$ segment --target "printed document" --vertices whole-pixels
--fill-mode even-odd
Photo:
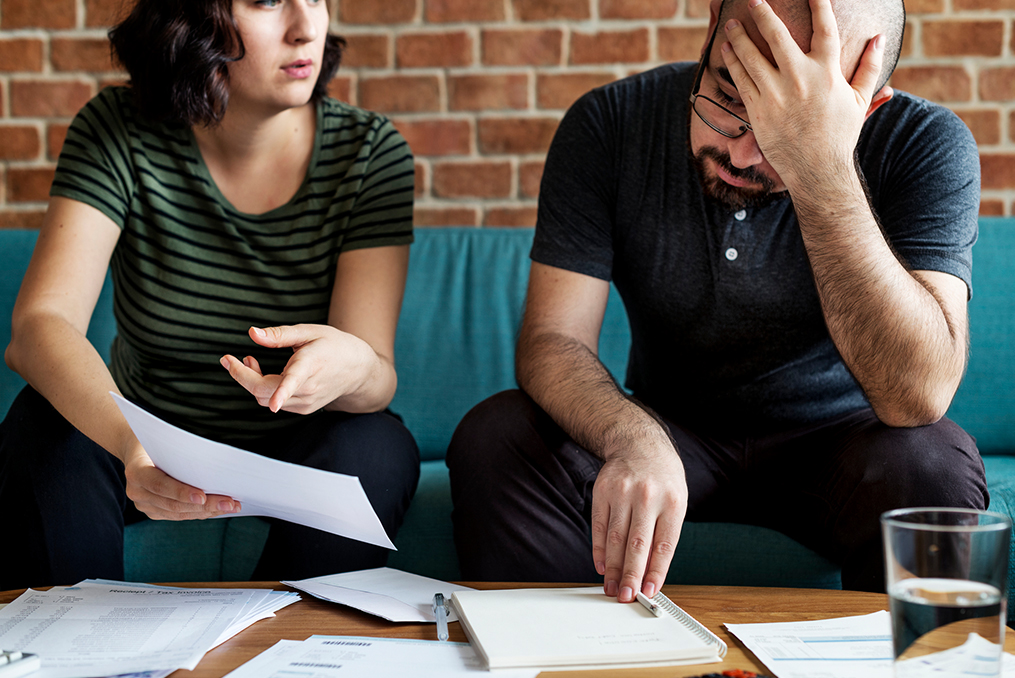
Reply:
[[[205,439],[166,423],[118,395],[110,393],[135,434],[157,467],[172,477],[209,493],[225,495],[241,502],[241,511],[224,517],[246,515],[274,517],[378,546],[395,550],[357,477],[320,470],[276,460]]]
[[[887,610],[871,614],[813,621],[742,624],[725,624],[727,630],[741,640],[777,678],[893,678],[893,651],[890,614]],[[943,677],[957,678],[965,674],[954,671],[956,656],[975,651],[977,640],[971,637],[967,644],[949,651],[926,656],[919,659]],[[1002,674],[1005,678],[1015,677],[1015,657],[1005,652]]]
[[[262,602],[271,596],[272,591],[249,589],[186,589],[152,588],[124,583],[85,582],[75,586],[53,588],[48,591],[29,590],[0,611],[0,646],[38,654],[43,664],[36,678],[69,678],[194,668],[208,650],[228,638],[227,631],[246,627],[242,615],[262,616]]]
[[[332,636],[313,636],[305,641],[281,641],[226,676],[226,678],[339,678],[376,678],[380,676],[411,676],[415,678],[449,678],[489,676],[469,644],[465,643],[402,639]],[[497,671],[496,678],[534,678],[539,670],[529,669]]]

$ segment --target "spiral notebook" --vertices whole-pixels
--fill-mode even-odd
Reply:
[[[452,595],[452,602],[468,638],[489,669],[529,667],[578,669],[604,667],[692,664],[722,661],[727,649],[725,643],[661,593],[652,598],[662,611],[658,616],[640,603],[623,604],[603,594],[602,587],[457,591]]]

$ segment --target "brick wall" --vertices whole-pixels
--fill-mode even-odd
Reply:
[[[350,41],[345,62],[332,86],[333,96],[390,115],[411,144],[417,159],[417,224],[533,225],[543,158],[560,117],[581,93],[617,78],[673,60],[697,59],[707,26],[707,0],[333,0],[335,29]],[[75,112],[103,86],[123,80],[109,60],[105,31],[120,9],[120,0],[0,0],[0,226],[37,227],[66,127]],[[1015,0],[905,0],[910,17],[904,54],[892,85],[950,106],[971,127],[981,151],[984,214],[1015,215]]]

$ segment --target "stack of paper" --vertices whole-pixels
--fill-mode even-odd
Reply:
[[[43,665],[36,678],[71,678],[194,668],[208,651],[258,620],[274,616],[274,612],[300,599],[299,594],[261,589],[182,589],[100,580],[87,580],[70,587],[55,587],[47,591],[29,590],[0,611],[0,647],[10,647],[39,655]]]

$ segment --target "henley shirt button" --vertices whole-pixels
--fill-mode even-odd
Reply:
[[[737,211],[734,215],[734,218],[739,221],[743,221],[746,218],[747,214],[746,210],[739,210],[741,211]]]
[[[729,261],[733,261],[737,259],[738,255],[738,251],[734,248],[730,247],[725,252],[725,256]]]

